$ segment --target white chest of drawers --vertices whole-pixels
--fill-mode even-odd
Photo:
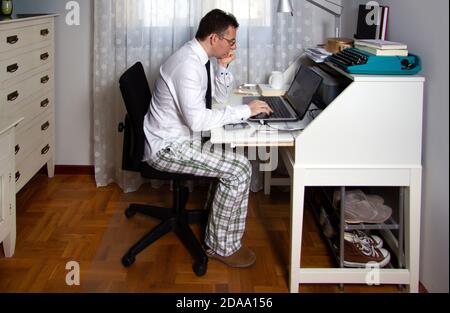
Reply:
[[[14,181],[15,163],[14,153],[15,141],[15,127],[20,120],[16,121],[12,121],[8,119],[4,119],[0,118],[0,243],[3,243],[3,249],[6,257],[12,257],[15,249],[16,233],[16,222],[15,199],[15,185]]]
[[[16,183],[16,193],[46,164],[49,177],[54,177],[54,126],[55,122],[54,115],[54,16],[46,15],[6,21],[0,21],[0,117],[13,119],[24,118],[16,129],[15,154],[15,171],[14,176]]]

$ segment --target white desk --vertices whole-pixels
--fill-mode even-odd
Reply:
[[[279,142],[272,138],[262,140],[240,137],[241,131],[237,131],[232,135],[222,129],[212,131],[212,143],[228,143],[235,146],[245,145],[252,146],[261,146],[265,144],[272,146],[294,145],[293,149],[282,149],[282,155],[291,178],[291,225],[290,292],[298,292],[300,284],[365,284],[371,269],[326,268],[302,268],[300,264],[302,239],[305,187],[310,186],[379,186],[406,187],[407,195],[405,213],[405,261],[406,265],[404,269],[380,269],[378,275],[380,284],[396,284],[409,285],[410,292],[418,292],[420,248],[420,233],[422,129],[423,92],[424,78],[417,76],[353,76],[347,74],[353,81],[304,131],[297,133],[295,139],[281,138]],[[229,103],[238,103],[234,97]]]
[[[295,139],[298,133],[286,132],[277,132],[264,127],[267,131],[255,131],[255,127],[237,130],[226,130],[222,127],[211,130],[211,143],[216,144],[228,144],[232,147],[294,147]],[[229,104],[232,105],[241,104],[243,96],[241,95],[232,94],[229,100]],[[220,108],[225,106],[228,104],[214,104],[214,108]],[[264,125],[258,129],[263,129]],[[258,128],[258,125],[254,126]]]

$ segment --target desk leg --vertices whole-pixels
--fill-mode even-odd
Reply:
[[[420,246],[421,214],[420,210],[421,206],[421,169],[413,169],[411,172],[411,180],[409,194],[409,201],[408,210],[405,210],[406,218],[405,217],[406,226],[405,224],[406,236],[406,265],[410,272],[410,293],[418,293],[419,289],[419,273],[420,251]]]
[[[279,162],[278,157],[278,147],[270,147],[267,153],[267,148],[263,148],[259,147],[258,150],[259,159],[267,162],[261,167],[264,171],[264,195],[270,195],[271,191],[272,179],[272,172],[276,170],[278,166]]]
[[[270,171],[265,171],[264,174],[264,194],[266,195],[270,195],[271,191],[271,184],[272,172]]]
[[[305,186],[302,182],[302,177],[306,177],[302,173],[302,171],[294,168],[294,174],[292,179],[291,198],[291,246],[290,269],[290,292],[295,293],[299,292],[299,282],[300,278],[299,275],[301,255],[302,242],[304,207]]]

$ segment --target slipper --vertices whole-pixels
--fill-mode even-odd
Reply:
[[[233,254],[229,256],[221,256],[216,253],[210,248],[206,249],[206,253],[209,258],[217,260],[231,267],[238,268],[246,268],[251,266],[256,262],[256,257],[253,251],[243,245],[240,249]]]

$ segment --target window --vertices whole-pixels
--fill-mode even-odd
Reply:
[[[196,27],[199,21],[194,21],[192,11],[198,7],[201,8],[201,16],[205,15],[206,13],[215,8],[219,8],[225,11],[233,13],[241,24],[246,24],[257,27],[266,26],[271,26],[272,17],[271,2],[274,0],[148,0],[140,2],[139,15],[143,21],[145,27],[170,27],[176,24],[180,21],[184,21],[192,27]]]
[[[143,8],[142,12],[144,21],[144,26],[149,27],[168,27],[173,26],[175,20],[186,20],[189,18],[190,10],[190,2],[192,1],[186,0],[148,0],[143,2]]]
[[[240,23],[245,23],[251,26],[271,26],[272,12],[271,8],[271,4],[272,0],[217,0],[213,1],[205,1],[213,4],[204,5],[205,8],[203,14],[203,15],[213,8],[219,8],[225,11],[233,13],[236,17]]]

